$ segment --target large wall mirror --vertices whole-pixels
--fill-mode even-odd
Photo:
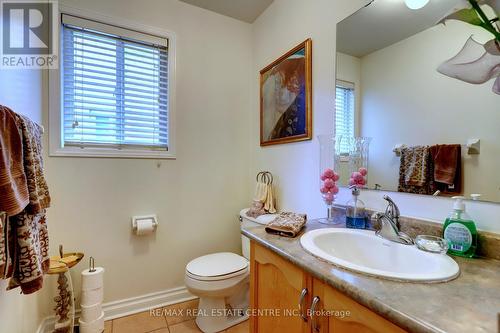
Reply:
[[[460,21],[447,21],[445,25],[436,23],[458,4],[458,0],[431,0],[423,8],[416,10],[409,9],[403,0],[376,0],[337,24],[336,105],[336,135],[371,138],[367,157],[368,171],[365,188],[442,196],[462,195],[470,199],[500,202],[500,95],[492,91],[494,79],[482,84],[470,84],[442,74],[436,70],[444,62],[458,54],[470,36],[478,45],[492,39],[487,31]],[[343,185],[347,185],[352,171],[348,169],[348,156],[341,159],[339,168]],[[500,73],[500,59],[496,70]]]

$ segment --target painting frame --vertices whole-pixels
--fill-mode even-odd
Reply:
[[[312,139],[312,41],[310,37],[287,52],[260,71],[260,146],[262,147],[272,145],[289,143],[303,141]],[[264,85],[269,72],[271,71],[286,60],[295,55],[302,50],[304,50],[304,84],[305,94],[304,99],[304,103],[305,110],[300,112],[305,112],[303,116],[305,120],[304,133],[273,138],[266,137],[265,132],[265,125],[269,127],[269,125],[265,123],[264,96]]]

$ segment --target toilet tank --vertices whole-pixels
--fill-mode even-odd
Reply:
[[[277,214],[267,214],[260,216],[256,218],[249,217],[245,214],[249,209],[247,208],[240,211],[240,219],[241,227],[254,226],[259,225],[265,225],[276,218]],[[244,257],[250,260],[250,239],[243,235],[241,235],[242,247],[242,253]]]

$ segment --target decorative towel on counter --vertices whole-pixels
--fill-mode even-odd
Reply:
[[[282,212],[272,221],[267,224],[265,228],[266,232],[273,234],[277,234],[282,236],[291,237],[295,237],[300,231],[307,222],[307,214],[298,214],[290,212]]]
[[[7,251],[6,227],[7,217],[5,212],[0,212],[0,280],[1,278],[2,280],[5,275],[5,270],[8,264],[7,263],[8,254]]]
[[[432,181],[431,183],[433,168],[429,146],[417,146],[415,147],[410,147],[402,148],[401,151],[398,188],[398,192],[402,192],[420,194],[432,194]]]
[[[26,206],[29,202],[29,198],[27,182],[24,169],[23,156],[23,146],[22,135],[14,112],[8,108],[0,105],[0,199],[0,211],[5,211],[9,216],[20,213]]]

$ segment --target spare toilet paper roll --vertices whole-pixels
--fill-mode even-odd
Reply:
[[[137,228],[135,232],[137,236],[138,235],[141,236],[141,235],[145,235],[153,233],[155,227],[154,224],[154,220],[152,219],[146,219],[142,220],[137,220]]]
[[[104,329],[104,312],[101,312],[101,315],[95,320],[91,322],[86,322],[82,320],[82,318],[79,319],[79,332],[82,333],[101,333]]]
[[[100,267],[96,267],[94,271],[92,272],[91,273],[89,269],[84,270],[81,274],[82,286],[82,290],[89,290],[93,289],[102,288],[103,286],[103,282],[104,268]]]
[[[98,319],[100,316],[102,312],[102,307],[101,303],[100,303],[93,305],[89,306],[81,305],[81,320],[84,322],[91,322]]]
[[[84,290],[82,291],[81,300],[81,306],[86,306],[90,307],[91,306],[102,303],[103,299],[103,288],[96,288],[98,289]]]

